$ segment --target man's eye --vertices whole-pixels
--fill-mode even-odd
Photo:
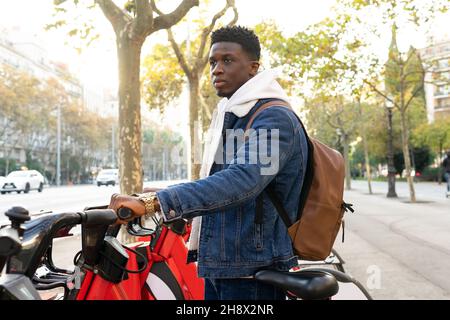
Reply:
[[[215,66],[216,65],[216,61],[210,61],[209,64],[210,62],[210,66]]]
[[[224,63],[228,64],[232,62],[232,60],[230,59],[224,59]]]

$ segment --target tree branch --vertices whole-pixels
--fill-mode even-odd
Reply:
[[[416,96],[423,88],[423,85],[420,85],[414,92],[408,100],[406,104],[404,106],[404,110],[406,110],[411,102]]]
[[[162,15],[164,14],[156,7],[156,4],[154,0],[151,0],[151,2],[152,10],[157,13],[157,14],[161,16]]]
[[[183,0],[181,4],[172,12],[168,14],[163,14],[159,16],[154,19],[153,31],[157,31],[163,29],[167,29],[171,27],[182,19],[193,6],[198,6],[200,0]]]
[[[229,22],[228,26],[233,26],[237,23],[239,16],[237,9],[234,5],[232,8],[234,13],[234,17],[232,21]]]
[[[133,32],[142,37],[144,37],[151,31],[153,23],[153,12],[152,7],[148,1],[149,0],[135,0],[136,6],[136,17],[133,23]]]
[[[201,38],[199,49],[197,55],[197,59],[201,61],[203,60],[204,52],[206,44],[208,37],[212,31],[218,19],[219,19],[224,16],[227,11],[230,7],[234,7],[234,0],[227,0],[226,3],[225,7],[220,11],[214,15],[209,26],[204,28],[202,33]]]
[[[172,30],[169,28],[167,29],[168,39],[171,44],[176,56],[179,63],[187,77],[190,78],[192,74],[192,72],[187,63],[186,60],[181,51],[173,36]]]
[[[115,31],[117,35],[125,24],[127,22],[132,20],[132,18],[117,6],[115,4],[112,0],[94,0],[99,5],[105,16],[109,20]]]
[[[216,22],[220,17],[224,15],[229,8],[233,8],[232,9],[234,13],[234,17],[233,20],[228,23],[228,26],[232,26],[235,25],[239,17],[237,9],[235,6],[235,0],[227,0],[227,4],[224,9],[220,12],[214,16],[213,20],[210,26],[210,28],[208,28],[208,34],[205,33],[207,37],[212,31]],[[206,43],[206,38],[204,42],[203,40],[203,34],[202,36],[202,40],[201,44],[203,45],[203,48],[200,48],[198,52],[198,58],[199,64],[202,70],[207,64],[209,59],[209,52],[204,53],[203,54]],[[221,16],[217,17],[216,21],[214,21],[214,17],[215,19],[223,10],[223,13]]]
[[[363,82],[370,86],[374,91],[383,97],[387,100],[394,104],[394,106],[395,106],[400,109],[396,102],[390,98],[377,88],[373,84],[366,80],[363,80]]]

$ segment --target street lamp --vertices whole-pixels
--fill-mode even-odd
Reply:
[[[391,98],[385,100],[385,106],[387,110],[388,120],[388,148],[387,152],[388,172],[388,189],[387,198],[396,198],[397,196],[395,188],[396,172],[394,163],[393,144],[393,138],[392,117],[392,113],[394,106],[392,102]]]

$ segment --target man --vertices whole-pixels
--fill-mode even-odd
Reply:
[[[448,151],[446,157],[443,161],[442,165],[444,170],[444,176],[446,180],[447,184],[447,191],[446,195],[447,197],[450,196],[450,151]]]
[[[169,187],[154,193],[145,193],[137,197],[114,195],[110,203],[111,208],[129,207],[138,215],[148,215],[161,214],[164,220],[169,222],[178,219],[193,219],[193,228],[190,239],[189,261],[197,261],[199,276],[205,278],[205,299],[221,300],[225,299],[276,300],[286,298],[283,291],[254,280],[253,275],[260,269],[274,269],[286,271],[297,265],[297,257],[293,254],[292,245],[285,226],[264,190],[269,187],[275,190],[293,222],[295,218],[307,160],[307,142],[302,126],[292,111],[282,106],[273,106],[262,111],[254,118],[248,136],[240,135],[257,109],[265,103],[272,100],[289,100],[276,79],[276,74],[272,69],[259,72],[260,46],[259,40],[252,30],[236,26],[222,28],[212,33],[209,59],[212,82],[218,96],[223,97],[216,109],[207,138],[201,171],[201,179]]]

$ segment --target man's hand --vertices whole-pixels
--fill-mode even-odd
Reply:
[[[131,220],[138,217],[145,215],[145,207],[143,203],[137,197],[117,194],[113,194],[108,208],[116,211],[123,207],[129,208],[133,213],[132,219],[124,220],[118,219],[117,224],[127,224]]]

